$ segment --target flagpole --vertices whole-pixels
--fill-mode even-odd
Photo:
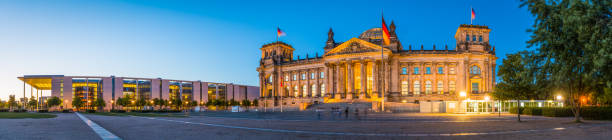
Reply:
[[[280,99],[281,97],[280,101],[281,99],[280,108],[281,110],[279,111],[283,112],[283,98],[281,94]],[[282,74],[282,58],[279,63],[280,69],[279,67],[280,71],[279,69],[280,72],[278,72]],[[278,32],[276,37],[277,41],[277,46],[279,46],[279,37]],[[283,77],[281,77],[281,82],[280,80],[281,85],[280,85],[282,89],[282,82],[283,82],[282,80],[284,80]],[[277,31],[279,29],[278,25],[277,27]]]
[[[382,69],[380,70],[381,74],[380,73],[382,81],[381,84],[381,93],[382,97],[381,106],[381,111],[385,112],[384,111],[384,103],[385,99],[384,86],[384,46],[383,48],[384,42],[384,30],[382,26],[381,27],[381,61],[381,67]],[[382,8],[381,10],[381,16],[384,21],[384,14]],[[384,22],[383,20],[383,24],[386,24]],[[383,25],[385,26],[387,25]]]
[[[469,10],[470,16],[470,25],[474,24],[473,23],[472,12],[472,7],[471,5]]]

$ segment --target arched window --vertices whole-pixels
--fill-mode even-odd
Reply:
[[[480,74],[480,68],[477,66],[475,65],[470,68],[470,73],[473,74]]]
[[[404,75],[407,74],[407,68],[406,67],[402,67],[401,75],[402,74]]]
[[[311,73],[311,79],[315,79],[316,77],[315,78],[315,73]]]
[[[325,92],[325,84],[321,84],[320,89],[321,91],[320,92],[321,96],[324,96]]]
[[[294,85],[294,96],[297,97],[298,97],[298,92],[299,92],[297,84],[295,87]]]
[[[466,36],[466,41],[470,41],[470,35],[468,33]]]
[[[455,82],[456,81],[450,81],[449,84],[449,91],[450,93],[454,93],[455,91],[455,85],[456,87]]]
[[[413,91],[415,95],[421,94],[420,93],[420,87],[421,89],[420,82],[418,81],[414,81],[413,86]]]
[[[403,96],[407,96],[409,91],[408,92],[409,86],[407,81],[402,81],[401,88],[401,93]]]
[[[305,97],[308,95],[307,86],[308,85],[303,85],[302,90],[302,96]]]
[[[439,92],[439,94],[443,94],[444,90],[443,92],[443,82],[442,81],[438,81],[437,84],[437,92]]]
[[[476,36],[474,35],[472,35],[472,41],[476,41]]]
[[[286,74],[284,80],[287,81],[289,81],[289,76],[287,75]]]
[[[482,42],[483,41],[482,36],[481,34],[479,37],[479,42]]]
[[[432,85],[431,81],[427,81],[425,82],[426,86],[425,84],[425,90],[426,94],[431,94],[432,90]]]
[[[316,87],[318,86],[315,84],[314,83],[311,87],[312,95],[313,97],[317,97],[316,96],[317,91],[316,93],[317,89]]]

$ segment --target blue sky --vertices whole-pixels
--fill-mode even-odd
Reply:
[[[506,54],[524,50],[530,34],[525,31],[533,25],[533,18],[525,8],[519,8],[519,2],[514,0],[493,1],[489,0],[408,1],[404,0],[391,1],[381,0],[326,1],[322,0],[304,1],[153,1],[70,0],[59,1],[0,1],[0,99],[5,100],[10,93],[21,97],[23,90],[22,83],[16,77],[24,75],[47,74],[105,76],[113,75],[120,76],[161,78],[223,82],[252,85],[258,85],[256,68],[260,57],[259,49],[263,44],[275,41],[276,26],[280,26],[288,35],[280,39],[292,45],[296,50],[294,54],[303,57],[307,54],[322,54],[329,27],[333,28],[336,41],[344,41],[357,36],[365,30],[380,26],[381,9],[389,24],[393,19],[397,27],[397,34],[403,45],[424,46],[431,49],[432,45],[441,46],[448,44],[450,48],[454,48],[455,41],[453,37],[459,24],[468,24],[470,20],[470,6],[476,10],[476,19],[473,24],[486,25],[492,29],[490,42],[497,47],[498,65]]]

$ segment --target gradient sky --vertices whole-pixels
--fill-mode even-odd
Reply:
[[[296,49],[295,54],[304,57],[307,53],[312,57],[316,53],[322,55],[329,27],[333,27],[336,41],[345,41],[368,29],[381,26],[381,9],[388,23],[395,21],[398,36],[405,48],[410,44],[417,47],[424,43],[425,49],[431,49],[432,45],[441,46],[448,44],[450,48],[454,48],[455,41],[453,37],[459,24],[470,24],[470,6],[476,10],[476,19],[473,24],[486,25],[492,29],[490,36],[492,45],[497,47],[498,65],[506,54],[524,50],[530,34],[525,31],[533,25],[533,18],[525,8],[519,8],[519,2],[514,0],[480,0],[416,1],[400,0],[394,1],[378,0],[364,1],[360,0],[342,1],[317,0],[307,1],[181,1],[125,1],[97,0],[27,1],[0,1],[0,99],[6,100],[9,94],[15,94],[21,98],[23,91],[23,83],[15,77],[24,75],[53,74],[53,75],[122,76],[224,82],[251,85],[258,85],[256,68],[261,57],[259,49],[263,44],[275,41],[277,25],[288,34],[280,39],[290,44]],[[25,91],[29,97],[29,88]]]

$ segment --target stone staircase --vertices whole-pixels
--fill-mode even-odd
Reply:
[[[347,108],[348,107],[351,112],[355,110],[356,109],[360,109],[358,110],[363,111],[368,110],[372,108],[372,103],[370,102],[340,102],[338,103],[330,103],[314,104],[310,106],[305,110],[308,111],[314,111],[318,110],[321,111],[329,111],[335,108],[338,109],[343,110]]]

